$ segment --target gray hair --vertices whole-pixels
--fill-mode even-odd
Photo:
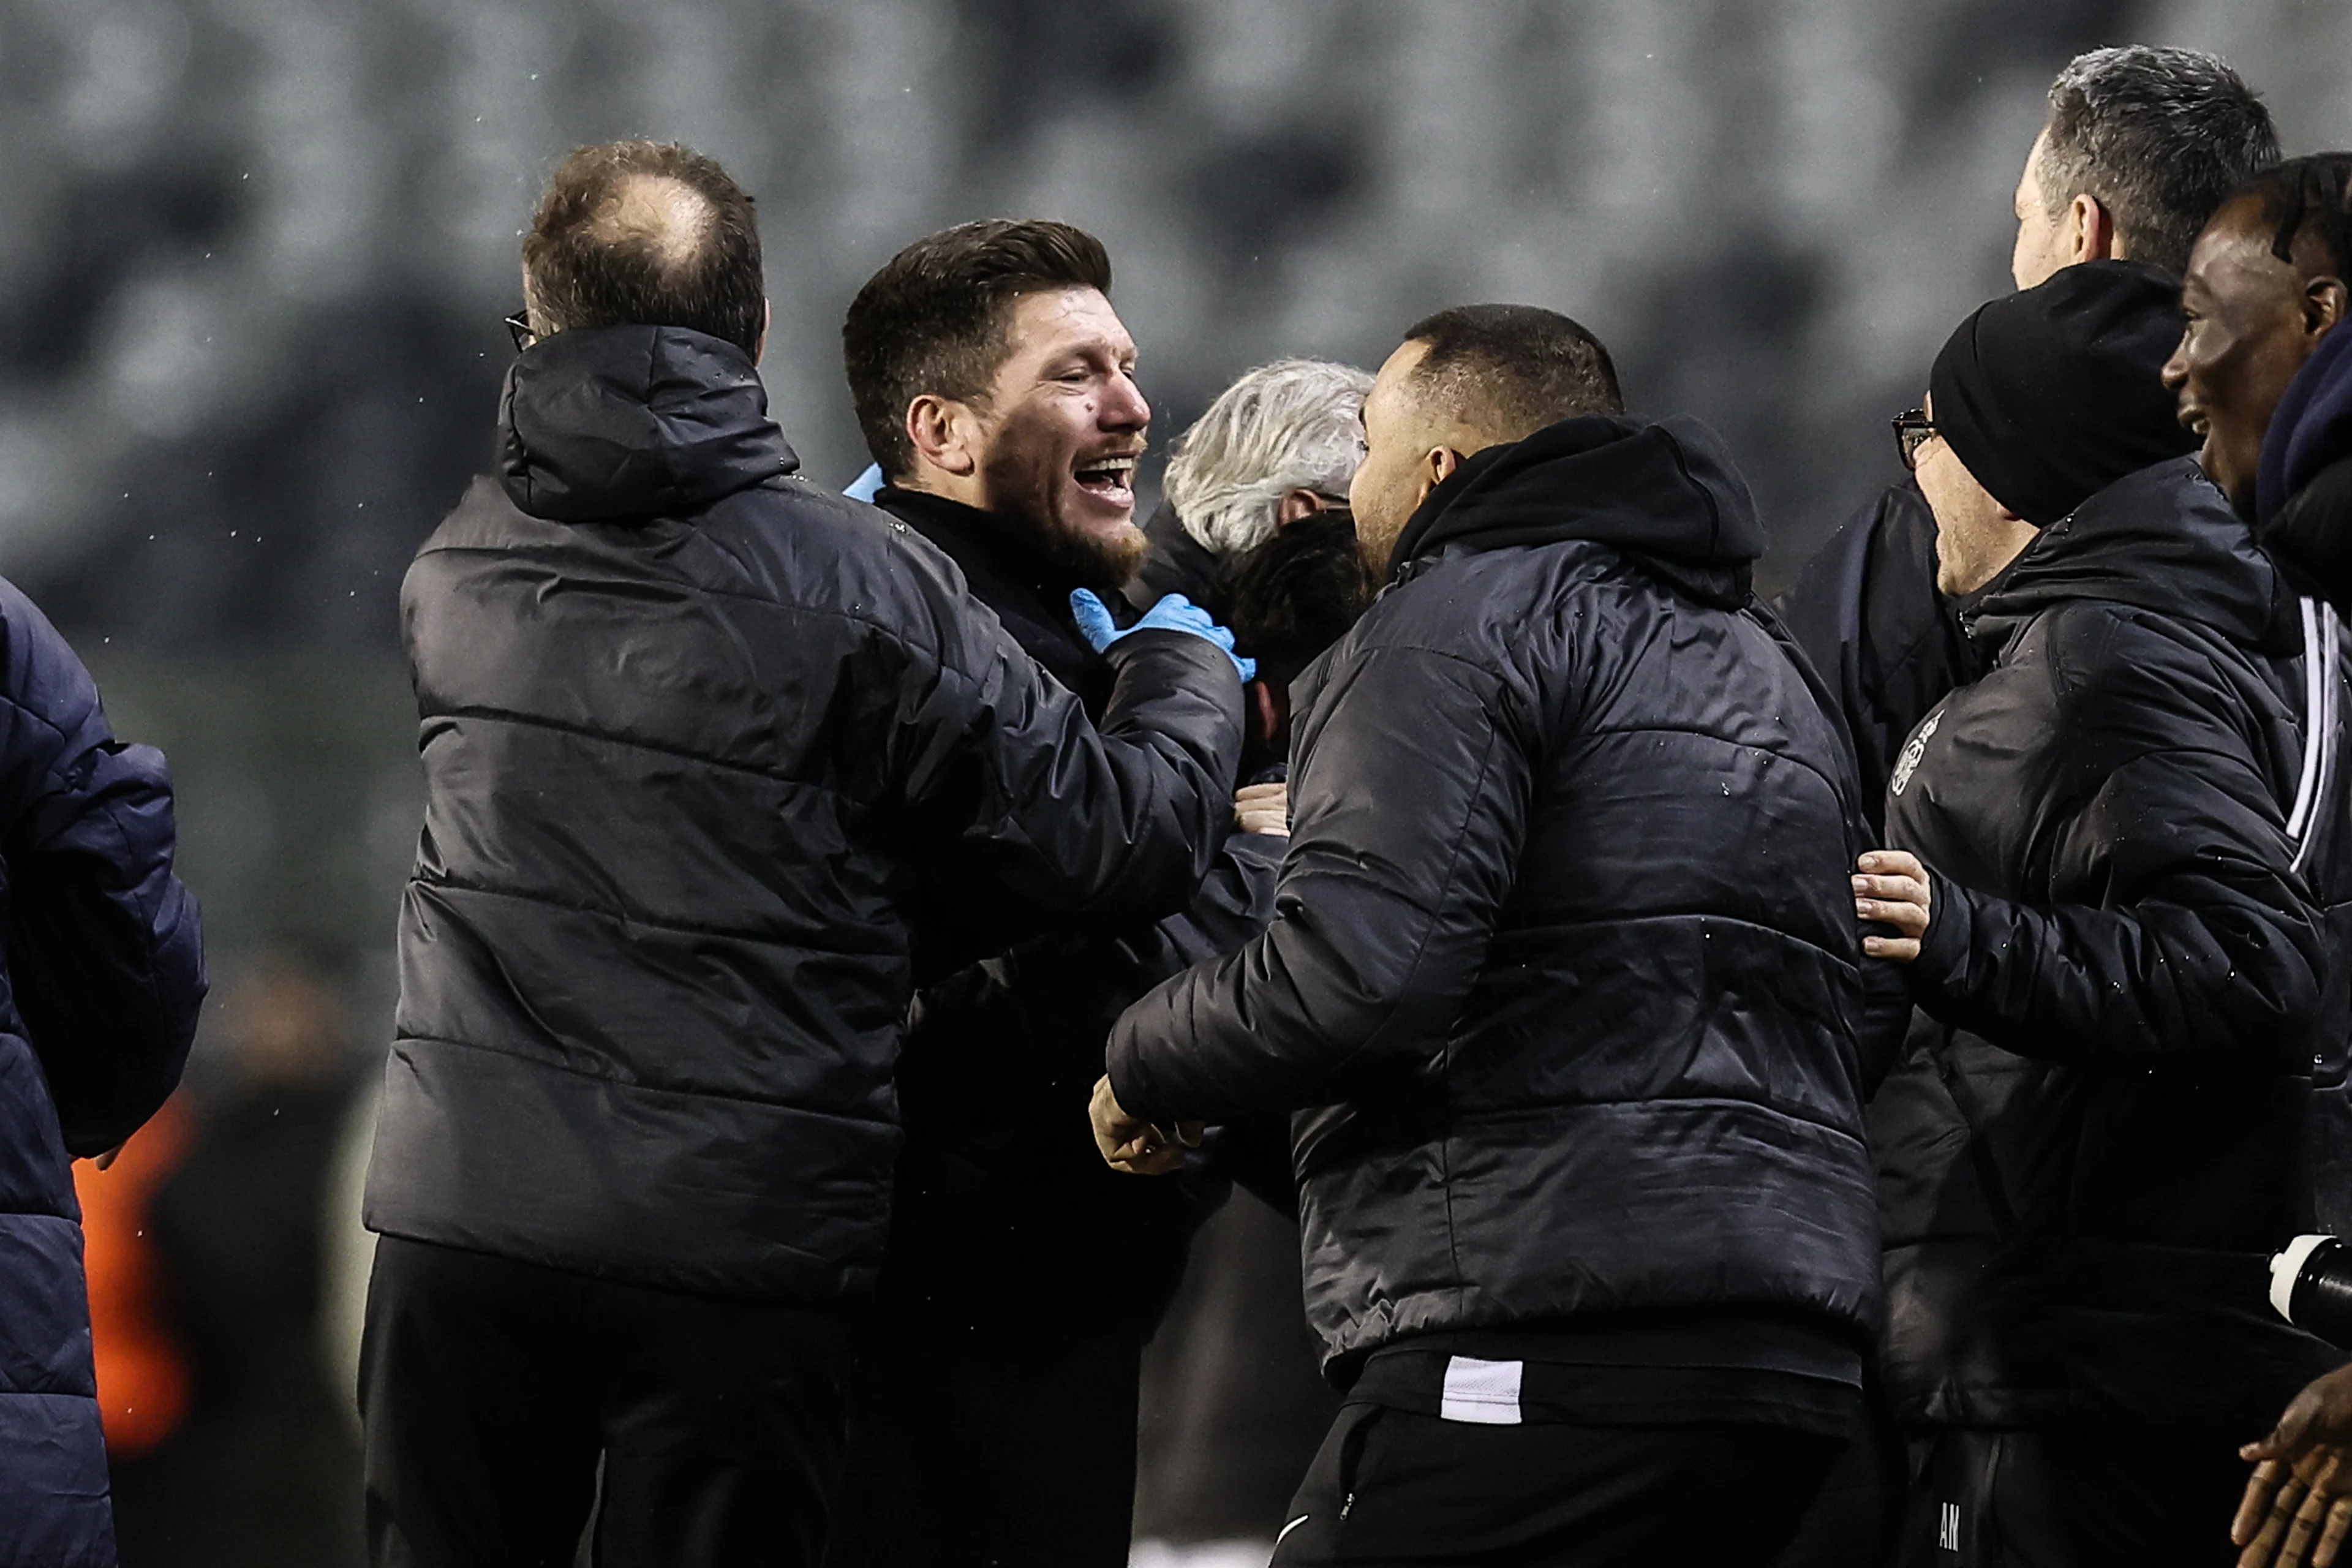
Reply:
[[[2225,62],[2211,55],[2189,49],[2131,46],[2095,50],[2076,58],[2059,73],[2049,92],[2048,149],[2037,172],[2048,210],[2054,217],[2078,195],[2088,194],[2111,214],[2126,255],[2178,273],[2185,269],[2191,244],[2226,196],[2251,175],[2279,162],[2280,148],[2271,117],[2256,95]]]
[[[1374,378],[1360,369],[1326,362],[1289,358],[1252,370],[1221,394],[1173,447],[1165,475],[1165,494],[1189,535],[1219,558],[1253,548],[1275,532],[1281,499],[1300,488],[1343,498],[1360,455],[1360,408]]]

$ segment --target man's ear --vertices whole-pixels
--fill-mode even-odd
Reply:
[[[2303,323],[2307,336],[2314,338],[2321,337],[2343,323],[2352,295],[2345,280],[2332,276],[2323,276],[2308,279],[2304,286]]]
[[[980,443],[977,419],[968,403],[928,394],[913,398],[906,414],[906,433],[919,462],[952,475],[968,478],[978,470]]]
[[[1327,509],[1327,504],[1323,497],[1312,489],[1302,487],[1292,489],[1282,497],[1277,506],[1276,520],[1277,528],[1284,527]]]
[[[772,323],[772,300],[763,300],[763,312],[762,324],[754,353],[755,367],[762,363]]]
[[[2074,196],[2070,204],[2068,216],[2070,264],[2123,258],[2112,216],[2095,197],[2084,192]]]
[[[1461,454],[1448,447],[1437,447],[1426,452],[1419,466],[1416,477],[1417,482],[1416,507],[1459,468],[1463,460]]]

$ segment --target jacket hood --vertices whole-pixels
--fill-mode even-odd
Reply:
[[[2173,458],[2126,476],[2098,491],[2071,514],[2044,529],[2011,564],[1961,607],[1961,620],[1972,640],[1988,653],[1996,652],[2027,621],[2046,608],[2074,600],[2097,600],[2139,607],[2206,626],[2240,645],[2286,655],[2300,647],[2291,599],[2274,564],[2255,544],[2250,531],[2192,458]]]
[[[764,387],[749,355],[724,340],[683,328],[633,325],[569,331],[544,337],[518,357],[506,380],[500,412],[500,480],[516,507],[534,517],[567,522],[625,521],[696,511],[724,496],[798,469],[798,458],[767,414]]]
[[[1415,561],[1457,542],[1480,550],[1577,540],[1605,543],[1642,558],[1702,602],[1737,607],[1749,597],[1749,568],[1765,543],[1751,496],[1718,436],[1697,419],[1680,415],[1654,424],[1623,416],[1583,416],[1559,422],[1517,442],[1489,447],[1469,458],[1426,498],[1401,534],[1390,563],[1391,575],[1402,575]]]
[[[2352,333],[2339,325],[2326,335],[2293,378],[2275,410],[2263,443],[2257,472],[2256,513],[2258,522],[2270,523],[2288,501],[2323,469],[2352,455]]]

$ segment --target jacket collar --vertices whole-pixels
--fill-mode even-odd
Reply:
[[[1700,421],[1683,416],[1654,424],[1621,416],[1584,416],[1559,422],[1517,442],[1489,447],[1469,458],[1425,499],[1402,533],[1391,556],[1391,574],[1399,580],[1449,544],[1481,550],[1580,540],[1610,544],[1643,560],[1701,601],[1733,607],[1748,601],[1751,563],[1761,552],[1763,537],[1748,491],[1718,437]]]
[[[1997,655],[2021,626],[2042,611],[2064,603],[2090,600],[2130,605],[2203,626],[2233,642],[2265,652],[2290,653],[2300,646],[2288,591],[2273,564],[2192,458],[2169,459],[2115,481],[2039,534],[2011,563],[1959,607],[1960,619],[1970,638],[1988,656]]]
[[[2283,395],[2264,436],[2257,472],[2256,517],[2265,525],[2324,468],[2352,456],[2352,333],[2339,324],[2324,338],[2295,374]]]
[[[1086,584],[1066,582],[1016,524],[992,513],[931,492],[887,485],[876,495],[875,504],[902,521],[951,558],[968,577],[1019,584],[1046,601],[1066,601],[1070,589]]]
[[[513,503],[529,515],[566,522],[627,521],[694,512],[727,495],[797,470],[797,458],[767,414],[764,388],[750,358],[739,346],[691,330],[656,326],[622,326],[562,331],[543,338],[520,355],[506,377],[500,409],[500,481]]]

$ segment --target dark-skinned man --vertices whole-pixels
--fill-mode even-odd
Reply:
[[[2042,282],[2061,268],[2092,260],[2131,257],[2179,273],[2200,226],[2230,190],[2279,156],[2269,112],[2223,61],[2195,50],[2133,46],[2091,51],[2070,62],[2049,89],[2049,116],[2032,145],[2014,194],[2013,281],[2020,289]],[[1897,753],[1912,729],[1948,691],[1977,673],[1970,645],[1937,585],[1936,527],[1916,483],[1892,487],[1849,522],[1818,552],[1780,604],[1790,628],[1837,694],[1852,734],[1874,822]]]
[[[2179,417],[2204,438],[2200,461],[2265,544],[2341,608],[2352,607],[2352,421],[2345,414],[2352,342],[2336,334],[2346,315],[2352,259],[2352,153],[2332,153],[2294,159],[2249,183],[2221,209],[2197,242],[2182,288],[2188,329],[2164,375],[2179,395]]]
[[[1940,581],[1990,667],[1924,720],[1898,756],[1886,800],[1888,849],[1862,859],[1856,912],[1896,926],[1865,948],[1903,963],[1933,1030],[1917,1030],[1872,1106],[1889,1293],[1885,1381],[1914,1460],[1901,1564],[2214,1564],[2228,1555],[2220,1526],[2242,1482],[2234,1443],[2327,1359],[2326,1347],[2267,1312],[2266,1256],[2310,1222],[2314,1179],[2303,1153],[2326,945],[2288,826],[2303,762],[2298,618],[2274,568],[2195,463],[2158,374],[2182,327],[2172,278],[2133,262],[2093,262],[1984,307],[1960,325],[1936,361],[1925,410],[1898,431],[1938,523]]]
[[[1850,1424],[1878,1283],[1856,1044],[1864,988],[1841,849],[1863,832],[1838,728],[1748,589],[1761,530],[1720,442],[1696,421],[1627,419],[1605,350],[1574,321],[1528,306],[1445,310],[1416,325],[1380,373],[1364,413],[1368,452],[1349,491],[1366,557],[1390,586],[1296,690],[1292,837],[1272,927],[1247,948],[1159,987],[1121,1018],[1094,1107],[1097,1142],[1114,1164],[1158,1169],[1185,1120],[1292,1111],[1309,1318],[1347,1403],[1296,1498],[1276,1563],[1759,1562],[1790,1536]]]
[[[2352,335],[2338,331],[2347,314],[2352,249],[2346,234],[2352,153],[2332,153],[2291,160],[2256,177],[2221,206],[2197,242],[2183,284],[2188,327],[2164,374],[2179,394],[2179,417],[2202,437],[2201,464],[2273,554],[2342,611],[2352,596]],[[2292,1402],[2271,1434],[2244,1450],[2257,1464],[2231,1530],[2247,1568],[2335,1560],[2352,1515],[2352,1368],[2319,1378]],[[2343,984],[2328,990],[2332,1035],[2315,1047],[2314,1076],[2322,1091],[2314,1152],[2322,1168],[2317,1226],[2326,1231],[2352,1229],[2352,1183],[2347,1183]],[[2320,870],[2336,952],[2347,951],[2341,860]]]
[[[836,1567],[984,1564],[1122,1568],[1129,1552],[1140,1348],[1175,1289],[1191,1233],[1226,1189],[1213,1171],[1145,1189],[1102,1169],[1081,1117],[1112,1017],[1150,984],[1207,952],[1230,921],[1237,942],[1269,887],[1280,844],[1258,835],[1221,850],[1182,929],[1093,921],[1011,925],[961,859],[924,867],[917,935],[919,991],[897,1080],[907,1141],[899,1161],[890,1243],[859,1384]],[[902,249],[861,289],[844,321],[845,370],[866,443],[887,480],[876,504],[945,553],[1015,640],[1090,712],[1115,700],[1118,595],[1145,550],[1131,489],[1152,413],[1135,379],[1137,348],[1110,301],[1111,265],[1096,237],[1059,222],[987,220],[934,233]]]

